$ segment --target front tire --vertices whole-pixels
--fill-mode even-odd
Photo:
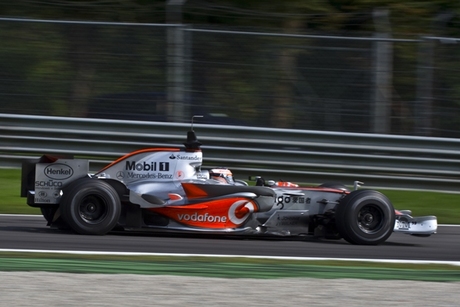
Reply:
[[[344,198],[336,207],[336,226],[341,236],[347,241],[352,244],[371,245],[379,244],[387,240],[392,233],[394,228],[395,218],[395,211],[389,199],[380,192],[371,190],[358,190],[352,192]]]
[[[121,212],[121,204],[119,195],[113,187],[108,183],[98,179],[83,178],[73,183],[67,188],[64,189],[60,204],[62,216],[65,222],[75,231],[80,234],[99,235],[104,235],[113,229],[116,225],[119,219]]]

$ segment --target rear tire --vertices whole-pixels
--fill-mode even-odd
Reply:
[[[119,219],[121,212],[121,204],[119,196],[115,189],[108,183],[98,179],[83,178],[73,183],[68,187],[63,190],[60,207],[62,216],[65,222],[75,231],[80,234],[99,235],[104,235],[113,229],[116,225]]]
[[[336,207],[336,217],[335,215],[337,229],[341,236],[347,241],[352,244],[371,245],[379,244],[387,240],[392,233],[394,228],[395,218],[395,211],[389,199],[380,192],[371,190],[358,190],[352,192],[344,198],[340,202]]]

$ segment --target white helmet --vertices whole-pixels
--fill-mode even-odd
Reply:
[[[218,181],[225,184],[232,184],[233,186],[234,182],[232,173],[229,169],[225,168],[214,168],[209,171],[210,177],[210,178]]]

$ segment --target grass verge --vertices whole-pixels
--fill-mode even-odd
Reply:
[[[349,278],[379,280],[408,280],[446,282],[460,281],[460,267],[450,265],[430,264],[400,264],[392,263],[386,264],[366,262],[283,260],[239,258],[231,257],[226,258],[190,257],[140,256],[117,256],[79,255],[31,253],[0,253],[0,271],[40,271],[70,273],[130,274],[193,276],[221,278],[261,278],[265,279],[284,278],[318,278],[322,279],[343,278]]]

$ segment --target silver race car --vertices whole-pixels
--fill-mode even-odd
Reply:
[[[315,236],[331,239],[344,239],[352,244],[373,245],[385,242],[394,231],[419,236],[429,236],[437,231],[437,220],[436,216],[413,217],[409,210],[395,210],[388,197],[375,190],[359,189],[361,182],[355,182],[351,191],[345,185],[327,183],[317,186],[302,186],[288,182],[278,182],[258,177],[253,178],[254,184],[249,185],[244,181],[234,179],[230,170],[223,168],[204,170],[201,146],[192,128],[187,134],[187,138],[183,148],[152,148],[140,150],[127,154],[93,174],[89,174],[89,160],[44,155],[39,159],[23,161],[21,196],[27,197],[27,204],[33,207],[39,207],[49,226],[57,228],[70,228],[79,234],[102,235],[115,229],[164,231],[261,236]]]

